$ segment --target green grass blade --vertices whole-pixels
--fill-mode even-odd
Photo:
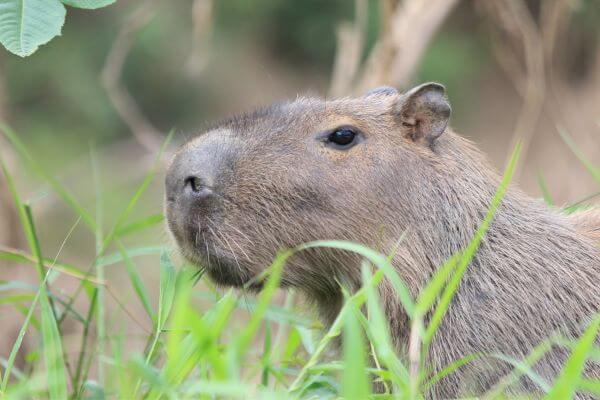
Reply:
[[[175,296],[176,278],[176,271],[167,252],[162,252],[160,260],[160,280],[159,293],[158,316],[155,325],[156,327],[153,341],[146,358],[146,363],[149,364],[153,357],[161,334],[171,310]]]
[[[561,137],[574,154],[599,184],[600,182],[600,168],[596,167],[583,153],[569,134],[561,127],[557,127],[559,133]]]
[[[571,214],[583,209],[589,208],[588,202],[589,202],[599,197],[600,197],[600,192],[597,192],[587,196],[582,199],[563,208],[564,213],[569,214]]]
[[[204,357],[210,362],[213,379],[218,380],[223,380],[227,378],[227,368],[224,362],[224,358],[218,349],[217,341],[231,313],[235,307],[236,299],[231,291],[206,314],[201,319],[189,304],[190,288],[189,274],[183,277],[181,273],[178,277],[175,292],[177,293],[173,307],[173,315],[166,348],[167,352],[167,361],[161,373],[165,388],[153,388],[147,398],[159,398],[167,390],[180,387],[193,370],[199,367]]]
[[[442,265],[431,278],[423,290],[422,289],[415,304],[416,314],[422,317],[433,305],[438,298],[442,290],[447,283],[449,277],[453,273],[462,257],[462,253],[457,253]]]
[[[288,361],[292,359],[292,357],[296,352],[300,346],[301,342],[300,334],[297,329],[291,329],[288,334],[284,345],[281,352],[281,357],[280,357],[282,365],[285,366]]]
[[[408,385],[408,371],[397,356],[390,334],[388,321],[380,305],[380,299],[376,288],[370,285],[366,285],[367,302],[368,318],[368,323],[366,327],[372,345],[379,360],[391,371],[394,382],[398,387],[396,392],[404,393]],[[370,267],[367,263],[363,263],[362,270],[363,282],[369,282],[372,278]]]
[[[212,359],[211,355],[215,352],[216,346],[215,339],[211,334],[211,330],[207,323],[196,313],[189,309],[187,311],[186,323],[190,334],[186,336],[180,345],[181,349],[179,361],[168,365],[173,367],[164,371],[166,379],[171,386],[179,386],[193,373],[194,369],[199,368],[203,363],[203,358],[207,356]],[[218,357],[217,362],[213,365],[211,369],[214,379],[223,379],[226,375],[226,369],[224,365],[221,361],[223,357]]]
[[[39,249],[39,244],[36,239],[32,224],[25,207],[21,201],[15,186],[14,181],[3,160],[0,157],[0,166],[6,179],[9,190],[15,204],[21,224],[24,230],[27,241],[31,250],[36,256],[36,266],[41,277],[40,282],[40,289],[36,295],[24,322],[22,326],[9,356],[7,363],[7,367],[0,388],[0,392],[5,393],[6,391],[12,368],[17,354],[22,344],[23,339],[33,315],[33,311],[42,293],[46,294],[45,287],[48,275],[44,270],[43,263]]]
[[[344,250],[356,253],[368,260],[379,269],[381,269],[396,291],[399,299],[409,317],[412,317],[414,310],[414,303],[407,286],[398,274],[392,265],[389,259],[381,254],[365,246],[355,243],[344,241],[316,241],[301,245],[296,250],[300,250],[323,247]]]
[[[127,273],[137,296],[151,320],[155,320],[155,316],[147,289],[143,283],[135,265],[127,253],[127,250],[120,240],[116,240],[116,243],[125,265]]]
[[[496,399],[503,396],[503,394],[507,388],[518,382],[521,378],[526,373],[528,368],[534,365],[546,355],[550,351],[557,342],[557,337],[552,336],[536,346],[527,356],[522,362],[522,365],[526,366],[526,368],[519,368],[515,369],[506,375],[484,394],[480,397],[485,400],[489,400]]]
[[[162,392],[168,392],[169,390],[168,386],[159,371],[146,363],[141,357],[135,356],[129,362],[129,369],[135,373],[139,378],[139,383],[143,380],[151,384],[152,389]],[[133,398],[147,398],[150,396],[138,396],[137,393],[139,386],[135,389]],[[167,397],[171,399],[171,396]]]
[[[116,383],[115,387],[117,388],[118,397],[125,399],[135,399],[134,390],[134,386],[135,382],[127,368],[128,366],[125,358],[130,356],[126,352],[125,337],[125,333],[122,328],[113,341],[112,352],[115,362],[115,366],[111,371],[111,381]]]
[[[540,170],[537,175],[538,184],[542,193],[543,198],[546,204],[550,206],[554,205],[554,202],[552,197],[547,186],[545,179]]]
[[[246,399],[252,399],[256,398],[261,399],[267,399],[263,396],[253,396],[253,393],[257,391],[254,387],[243,382],[235,381],[226,381],[222,382],[206,381],[201,381],[193,382],[186,390],[186,394],[192,398],[202,398],[231,399],[235,398]]]
[[[95,276],[89,275],[87,276],[77,268],[69,264],[61,263],[55,261],[47,258],[43,259],[44,266],[47,270],[51,265],[53,270],[83,281],[85,282],[97,284],[106,284],[98,280]],[[3,247],[0,244],[0,260],[9,261],[24,264],[34,264],[37,268],[37,261],[34,256],[21,250],[12,249]]]
[[[39,244],[35,241],[35,236],[28,218],[25,207],[22,202],[19,196],[12,176],[9,172],[3,160],[0,157],[0,167],[2,170],[5,178],[16,209],[30,249],[35,256],[35,261],[39,276],[43,278],[45,275],[43,264],[39,266],[36,250],[39,250]]]
[[[52,313],[52,320],[47,319],[48,315],[46,313],[46,321],[41,323],[39,328],[43,330],[43,336],[46,342],[51,341],[50,345],[54,346],[53,349],[48,349],[49,352],[58,348],[61,359],[57,361],[52,354],[48,354],[47,359],[47,366],[51,363],[52,370],[47,367],[49,373],[52,373],[53,383],[52,390],[58,393],[62,391],[62,381],[58,375],[62,365],[63,373],[66,388],[66,376],[64,373],[64,361],[62,358],[62,347],[58,333],[58,328],[56,324],[56,320],[47,290],[47,282],[50,275],[53,270],[54,261],[43,274],[40,285],[27,313],[16,340],[13,346],[5,367],[5,373],[0,386],[0,393],[6,393],[9,378],[17,355],[21,347],[25,335],[30,324],[35,320],[34,313],[38,302],[42,299],[48,304],[46,311],[50,310]],[[31,247],[37,261],[38,270],[44,271],[44,260],[42,256],[36,234],[30,209],[26,206],[23,206],[13,185],[12,187],[15,203],[21,207],[23,219],[22,222],[31,242]],[[60,248],[59,252],[73,232],[80,220],[79,218],[68,233]],[[58,343],[54,340],[58,337]]]
[[[0,291],[13,290],[20,290],[33,291],[33,294],[19,294],[4,296],[0,297],[0,304],[23,303],[28,303],[34,299],[35,295],[39,288],[37,285],[31,285],[18,281],[8,281],[10,282],[0,284]],[[49,298],[53,301],[64,306],[67,304],[58,294],[48,293]],[[69,312],[74,319],[79,322],[84,322],[84,318],[75,310],[65,310],[65,312]],[[35,321],[35,316],[32,323],[36,329],[40,326]],[[21,308],[19,304],[13,304],[20,312]],[[23,316],[27,315],[28,307],[26,307]]]
[[[218,342],[235,308],[237,299],[233,291],[231,290],[222,297],[222,298],[211,311],[203,316],[202,321],[206,326],[210,327],[204,335],[199,329],[202,325],[200,324],[192,324],[192,334],[200,344],[203,341],[207,334],[210,335],[210,345],[205,352],[208,360],[211,364],[211,371],[215,380],[224,380],[229,378],[227,375],[227,367],[225,364],[225,359],[220,351],[217,350]]]
[[[83,375],[84,366],[84,362],[86,354],[87,346],[87,340],[92,322],[92,318],[94,317],[94,313],[97,309],[96,303],[98,290],[94,288],[93,294],[91,298],[87,316],[82,335],[81,344],[77,362],[75,369],[75,375],[72,386],[74,391],[77,392],[79,391],[81,381],[85,381],[87,377]]]
[[[446,377],[450,375],[459,369],[463,366],[468,364],[473,361],[481,357],[483,355],[480,353],[474,353],[467,356],[461,358],[449,364],[442,369],[437,373],[431,377],[423,387],[423,391],[425,392],[432,386]]]
[[[579,388],[582,392],[586,392],[595,396],[600,399],[600,379],[581,379],[579,384]]]
[[[577,344],[577,340],[572,340],[564,338],[558,338],[556,341],[557,344],[562,346],[570,350],[571,351],[574,349]],[[598,362],[600,362],[600,346],[593,346],[588,353],[589,359]]]
[[[28,379],[27,375],[23,372],[17,368],[13,366],[11,372],[12,374],[18,381],[22,382]],[[2,357],[0,357],[0,366],[5,369],[7,368],[8,364],[8,360]],[[2,396],[2,392],[0,392],[0,396]]]
[[[361,307],[366,301],[366,287],[371,285],[375,287],[380,283],[384,276],[384,270],[378,270],[368,282],[363,282],[363,287],[354,294],[344,305],[331,325],[327,333],[323,336],[308,360],[297,375],[295,379],[289,387],[288,392],[295,394],[301,390],[302,385],[308,374],[311,368],[315,366],[327,347],[334,339],[340,335],[344,321],[344,315],[348,310],[350,306],[350,302],[354,302],[357,309]]]
[[[166,362],[162,370],[160,378],[164,385],[177,382],[178,377],[182,376],[182,372],[189,364],[190,359],[196,351],[197,347],[196,342],[190,340],[190,320],[197,317],[191,308],[190,303],[192,284],[183,270],[178,276],[175,282],[174,299],[170,307],[171,311],[170,328],[166,343]],[[152,387],[150,392],[147,398],[158,398],[166,388]],[[138,381],[133,392],[137,394],[140,387],[141,381]],[[166,277],[162,279],[165,282],[171,279]],[[169,288],[165,293],[170,292]],[[151,360],[149,357],[145,360]]]
[[[359,400],[366,399],[370,393],[370,384],[366,373],[365,344],[362,329],[356,315],[360,311],[350,302],[351,308],[346,312],[344,317],[343,340],[343,350],[345,366],[342,377],[342,393],[344,398],[350,400]]]
[[[146,229],[150,227],[158,224],[164,221],[164,216],[161,214],[155,214],[135,221],[131,223],[125,225],[118,229],[117,236],[121,238],[136,232]]]
[[[600,314],[598,314],[588,326],[576,345],[575,345],[569,358],[565,364],[560,374],[556,380],[551,390],[548,394],[547,399],[566,399],[573,398],[575,394],[578,385],[588,357],[588,353],[592,350],[597,336],[600,329]]]
[[[515,359],[511,357],[500,354],[492,354],[488,356],[503,361],[512,365],[515,369],[521,376],[525,375],[533,382],[543,391],[547,393],[550,389],[550,385],[540,376],[536,373],[530,365],[526,362]]]
[[[41,310],[41,322],[43,342],[43,350],[47,376],[49,394],[51,399],[67,399],[67,376],[66,369],[63,357],[62,343],[56,320],[53,312],[44,286],[41,286],[42,295],[40,300]]]
[[[205,314],[203,318],[211,329],[211,334],[217,338],[222,334],[237,304],[237,298],[233,290],[229,290],[216,304],[214,308]]]
[[[321,322],[300,314],[288,308],[279,306],[275,304],[270,304],[264,316],[265,320],[276,322],[280,324],[287,324],[314,329],[322,327]],[[252,312],[257,305],[257,301],[250,297],[244,297],[243,301],[240,300],[236,303],[236,307],[241,308],[247,311]],[[220,301],[220,298],[216,299],[211,293],[205,292],[200,292],[194,295],[196,297],[213,301],[217,300]]]
[[[27,218],[27,223],[28,227],[27,231],[31,233],[32,251],[36,257],[38,262],[38,268],[43,275],[40,285],[41,327],[43,343],[43,351],[47,377],[49,394],[51,399],[65,399],[67,395],[67,370],[63,356],[62,341],[57,322],[54,307],[48,295],[47,277],[51,274],[51,270],[44,274],[43,259],[32,216],[31,209],[25,205],[24,207]]]
[[[105,351],[105,346],[107,337],[106,333],[105,298],[105,288],[99,285],[96,290],[96,334],[97,338],[96,345],[97,356],[98,380],[102,386],[105,379],[105,367],[104,363]],[[97,158],[93,146],[90,146],[90,157],[95,193],[96,204],[95,211],[95,227],[94,231],[95,241],[95,260],[99,257],[102,251],[103,229],[103,223],[104,215],[100,174]],[[100,280],[104,281],[105,277],[103,266],[96,264],[96,275]]]
[[[265,387],[269,387],[269,373],[271,369],[271,342],[272,330],[271,323],[267,322],[265,326],[265,331],[263,347],[263,353],[261,359],[262,368],[261,379],[261,385]]]
[[[129,258],[132,258],[142,256],[162,254],[164,251],[168,251],[171,249],[169,247],[162,245],[157,246],[145,246],[130,248],[126,248],[126,253]],[[96,261],[97,265],[108,266],[112,265],[117,264],[124,261],[123,255],[121,251],[117,251],[117,252],[109,254],[105,256],[101,257]]]
[[[176,283],[176,270],[167,252],[162,252],[160,260],[160,282],[159,295],[158,318],[157,320],[161,330],[162,330],[170,313],[174,299]]]
[[[268,309],[271,300],[279,285],[283,268],[287,260],[293,253],[292,251],[285,251],[277,255],[271,266],[267,269],[268,277],[258,297],[256,307],[253,311],[250,319],[243,330],[237,336],[228,356],[233,377],[237,375],[239,363],[247,351],[259,328],[264,316]]]
[[[36,294],[29,308],[29,312],[27,314],[14,343],[5,366],[5,371],[0,388],[0,394],[5,393],[7,389],[9,380],[10,378],[16,357],[20,349],[25,335],[28,329],[41,294],[42,285],[40,285],[40,289]],[[46,280],[42,281],[45,285]]]

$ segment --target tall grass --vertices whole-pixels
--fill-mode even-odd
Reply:
[[[0,160],[1,166],[19,215],[29,251],[0,247],[0,259],[35,269],[38,277],[37,287],[10,280],[0,283],[0,304],[7,304],[25,312],[24,322],[8,357],[0,359],[3,369],[0,391],[2,398],[149,398],[346,398],[350,399],[379,398],[421,399],[439,381],[463,366],[483,356],[499,358],[514,366],[514,370],[486,394],[487,398],[505,397],[503,393],[524,375],[528,375],[550,399],[570,398],[577,390],[600,396],[600,381],[580,377],[584,364],[590,357],[600,362],[600,350],[594,341],[600,327],[600,317],[596,317],[578,341],[550,337],[523,360],[514,360],[502,355],[471,354],[432,374],[427,363],[427,353],[463,276],[487,231],[508,187],[519,155],[520,147],[515,149],[488,212],[469,245],[442,265],[416,298],[412,297],[406,285],[391,264],[391,257],[355,243],[336,241],[313,242],[281,252],[266,271],[264,289],[253,299],[235,291],[218,292],[207,282],[205,291],[193,286],[202,276],[188,265],[176,269],[167,248],[158,246],[128,247],[124,239],[162,222],[162,216],[157,214],[131,221],[130,216],[156,174],[156,167],[148,174],[108,231],[103,228],[103,195],[99,177],[101,168],[92,150],[92,161],[97,202],[95,214],[88,212],[70,191],[36,162],[14,132],[7,127],[1,128],[21,157],[22,163],[53,189],[95,238],[95,255],[81,265],[76,266],[44,257],[30,206],[21,200],[11,173]],[[362,269],[363,287],[353,292],[344,290],[345,300],[340,313],[332,325],[322,330],[317,322],[296,307],[293,292],[288,292],[285,302],[274,301],[286,261],[292,254],[316,247],[327,247],[356,253],[363,258]],[[390,282],[412,323],[407,357],[396,352],[376,288],[383,278]],[[531,367],[552,345],[562,345],[571,349],[571,355],[555,383],[543,382]],[[111,292],[105,268],[115,263],[124,266],[134,294],[146,315],[130,315],[118,294]],[[109,299],[114,300],[132,322],[142,319],[153,327],[142,339],[145,346],[130,350],[133,339],[111,324],[107,306]],[[141,278],[135,262],[139,255],[154,255],[160,267],[157,300]],[[26,334],[42,339],[32,351],[42,353],[17,370],[15,363]],[[76,354],[68,354],[65,343],[75,339],[64,334],[65,319],[81,325]],[[80,284],[66,295],[52,286],[57,273],[77,278]],[[342,338],[342,352],[333,351],[338,338]],[[88,302],[77,301],[81,292],[86,294]],[[373,380],[381,392],[373,394]],[[23,295],[11,294],[17,287]],[[69,245],[69,233],[62,244]],[[588,169],[595,174],[597,170],[588,164]]]

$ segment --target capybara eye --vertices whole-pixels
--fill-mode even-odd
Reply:
[[[337,145],[342,146],[348,146],[354,142],[356,136],[355,132],[347,128],[342,128],[330,133],[328,137],[328,141]]]

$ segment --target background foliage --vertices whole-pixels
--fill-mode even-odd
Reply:
[[[273,263],[272,288],[255,298],[216,289],[187,266],[175,269],[162,223],[162,172],[174,145],[197,133],[205,122],[299,94],[312,93],[325,96],[333,92],[334,64],[350,70],[352,58],[340,58],[340,26],[356,23],[364,15],[363,47],[357,56],[363,68],[382,34],[389,13],[380,11],[396,0],[322,1],[240,0],[172,2],[111,0],[0,0],[0,42],[24,59],[3,50],[0,54],[0,116],[3,121],[0,154],[5,167],[0,177],[0,293],[2,393],[17,397],[101,397],[221,396],[225,397],[340,396],[360,398],[370,390],[365,374],[367,352],[376,351],[383,367],[367,369],[401,394],[418,399],[439,376],[427,376],[424,366],[415,372],[389,352],[389,335],[378,317],[376,296],[368,287],[382,277],[386,258],[354,245],[336,242],[317,245],[345,246],[366,256],[375,272],[365,267],[365,290],[352,295],[336,325],[327,332],[295,295],[274,291],[285,253]],[[519,136],[526,136],[519,163],[506,171],[528,191],[558,205],[597,203],[600,158],[598,106],[600,102],[600,8],[596,0],[488,1],[456,1],[406,80],[389,82],[404,87],[430,79],[446,84],[453,108],[452,127],[479,144],[501,169]],[[566,398],[578,386],[598,394],[598,382],[573,380],[586,356],[600,357],[592,342],[599,325],[596,320],[579,343],[568,343],[574,354],[557,385],[538,381],[551,398]],[[412,303],[421,312],[447,287],[433,285]],[[441,269],[440,283],[469,261],[468,252]],[[369,341],[363,351],[331,352],[331,343],[338,334],[356,350]],[[515,379],[514,375],[489,395],[497,396]],[[359,310],[366,302],[369,321]],[[34,50],[62,30],[61,36]],[[526,375],[528,367],[512,360]],[[511,5],[524,7],[510,15]],[[421,322],[418,312],[413,320],[416,328]],[[188,283],[200,280],[192,291]]]

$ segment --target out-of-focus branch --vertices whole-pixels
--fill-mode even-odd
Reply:
[[[546,63],[548,67],[553,67],[553,58],[559,38],[563,36],[566,31],[574,9],[573,0],[555,0],[551,1],[542,2],[541,6],[540,25]]]
[[[145,3],[134,11],[126,20],[118,34],[107,56],[101,76],[102,82],[115,109],[130,129],[137,142],[151,152],[158,151],[163,141],[162,134],[144,115],[135,101],[121,81],[123,66],[131,48],[136,34],[142,27],[148,23],[155,14],[156,8],[156,2],[151,1]]]
[[[518,92],[523,96],[523,105],[514,132],[511,142],[512,149],[518,140],[522,141],[522,154],[525,159],[544,105],[545,85],[545,71],[544,66],[545,56],[542,35],[536,24],[535,20],[525,3],[521,0],[500,0],[496,1],[483,1],[479,3],[482,8],[495,23],[500,39],[495,41],[499,63],[503,66]],[[524,60],[521,65],[517,60]],[[520,171],[516,171],[517,178]]]
[[[585,88],[598,88],[598,83],[594,84],[595,80],[593,74],[589,77],[589,82],[575,93],[573,88],[568,82],[564,75],[566,65],[558,63],[567,58],[562,54],[558,53],[568,45],[565,40],[570,23],[574,12],[577,7],[577,2],[570,0],[556,0],[542,3],[541,12],[541,24],[547,68],[548,92],[547,100],[550,109],[549,114],[553,117],[554,122],[558,125],[571,127],[572,133],[580,141],[588,141],[594,144],[596,132],[589,133],[585,121],[581,118],[578,106],[585,95]]]
[[[192,8],[192,15],[193,27],[191,52],[186,63],[186,71],[188,76],[194,78],[198,77],[207,64],[210,51],[210,40],[213,23],[213,0],[194,0]]]
[[[349,94],[357,74],[360,64],[366,36],[368,5],[366,0],[355,0],[355,19],[353,23],[345,22],[339,25],[336,32],[337,44],[337,49],[333,66],[333,70],[329,94],[333,97],[338,97]]]
[[[432,0],[428,1],[416,0],[405,0],[401,2],[395,2],[388,0],[381,3],[382,21],[382,30],[378,40],[367,60],[362,76],[357,87],[358,91],[364,91],[373,87],[385,84],[389,84],[401,87],[406,86],[414,74],[430,41],[441,25],[458,2],[458,0]]]

